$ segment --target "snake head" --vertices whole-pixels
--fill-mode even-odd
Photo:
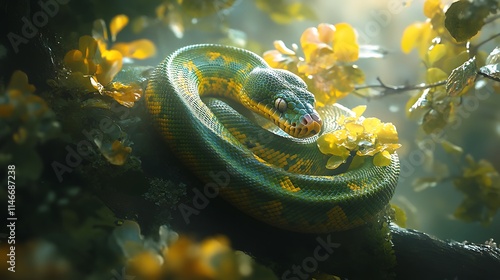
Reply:
[[[312,136],[320,132],[322,124],[322,120],[314,107],[315,103],[315,99],[313,94],[307,90],[307,86],[304,81],[294,74],[286,70],[266,68],[255,68],[250,73],[245,81],[241,97],[241,102],[251,110],[265,117],[273,122],[284,131],[291,136],[299,138],[303,138]]]

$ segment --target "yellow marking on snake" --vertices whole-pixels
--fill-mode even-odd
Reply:
[[[279,181],[282,188],[287,190],[291,192],[296,192],[300,191],[300,187],[295,187],[294,185],[289,178],[290,177],[286,177]]]
[[[275,201],[271,201],[262,206],[263,211],[264,209],[265,214],[270,216],[273,219],[278,219],[281,217],[283,208],[282,202],[278,200],[273,200]]]
[[[208,51],[207,54],[208,59],[211,60],[215,60],[220,57],[221,57],[221,53],[218,52]]]

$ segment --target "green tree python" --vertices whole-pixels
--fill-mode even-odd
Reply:
[[[394,192],[399,172],[399,162],[396,154],[391,155],[391,164],[387,166],[375,166],[370,159],[357,168],[333,171],[325,168],[327,157],[319,151],[316,142],[319,135],[339,128],[335,121],[342,115],[352,116],[353,112],[338,104],[316,109],[314,96],[299,77],[289,71],[270,68],[262,58],[248,50],[218,45],[204,44],[183,47],[166,58],[152,73],[145,95],[147,107],[160,133],[180,159],[201,179],[212,186],[217,184],[219,194],[237,208],[259,220],[283,229],[301,232],[318,233],[347,230],[371,221],[384,209]],[[226,174],[224,182],[214,179],[215,174]]]

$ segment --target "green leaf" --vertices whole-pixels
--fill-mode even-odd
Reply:
[[[412,184],[414,191],[419,192],[429,188],[436,187],[438,182],[440,181],[439,178],[433,177],[421,177],[423,178],[418,178],[413,181]]]
[[[495,64],[500,63],[500,47],[497,46],[488,56],[485,61],[485,64]]]
[[[396,205],[391,203],[390,205],[394,212],[394,221],[398,226],[402,227],[406,227],[407,217],[405,211],[400,207]]]
[[[488,56],[485,61],[486,66],[485,64],[484,66],[480,68],[478,73],[490,79],[500,82],[500,47],[497,46]]]
[[[459,42],[463,42],[468,40],[474,36],[484,26],[484,20],[489,14],[492,8],[490,8],[488,1],[475,1],[478,2],[484,2],[482,3],[472,3],[466,0],[462,0],[451,4],[451,5],[445,14],[445,26],[452,36]]]
[[[447,153],[456,155],[460,155],[464,152],[463,151],[462,147],[456,145],[446,140],[442,140],[441,143],[441,144],[443,148]]]
[[[498,64],[489,64],[484,66],[479,69],[479,73],[484,76],[493,80],[500,82],[500,63],[496,63]]]
[[[460,66],[452,70],[452,71],[447,80],[446,87],[447,94],[450,96],[459,96],[467,92],[465,88],[473,84],[475,80],[477,73],[475,60],[475,56],[465,62]]]
[[[339,166],[345,162],[345,160],[343,157],[332,155],[328,160],[326,166],[327,169],[335,169],[339,167]]]
[[[449,114],[449,110],[447,110],[444,114],[433,109],[430,109],[424,116],[422,122],[422,127],[424,131],[428,134],[429,134],[442,130],[448,123]]]

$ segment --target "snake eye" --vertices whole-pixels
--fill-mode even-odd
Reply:
[[[287,107],[287,103],[284,99],[280,98],[277,98],[275,101],[275,107],[278,111],[282,113],[286,111]]]

